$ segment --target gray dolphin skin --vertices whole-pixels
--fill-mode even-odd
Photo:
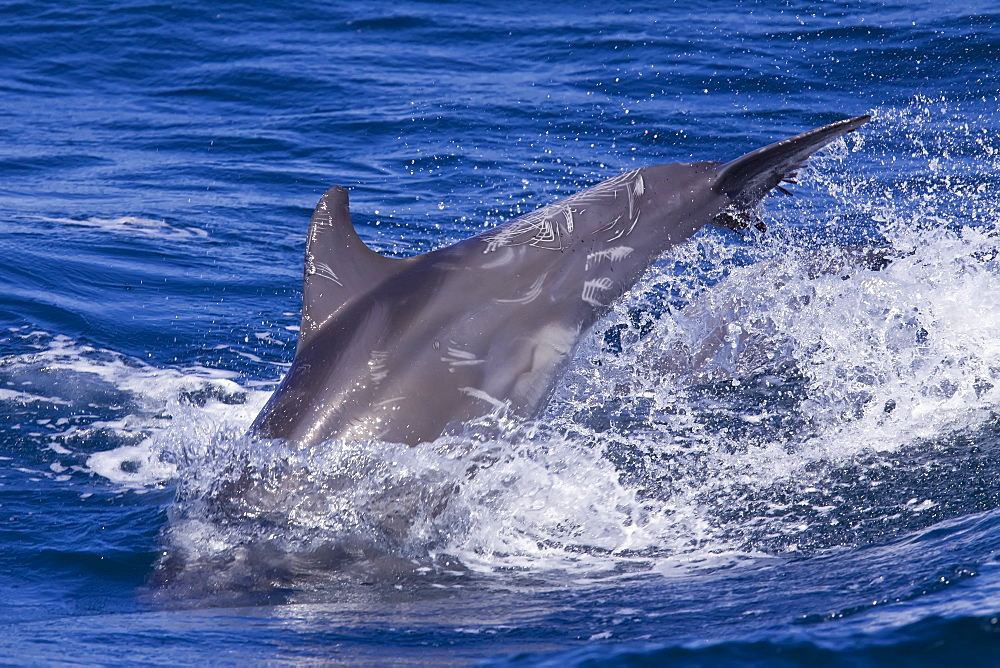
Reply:
[[[497,412],[525,421],[539,415],[583,336],[662,254],[710,223],[738,230],[754,223],[756,206],[767,192],[792,179],[811,154],[867,122],[871,116],[861,116],[822,127],[754,151],[733,161],[654,165],[632,170],[470,239],[415,257],[393,260],[366,248],[351,224],[346,189],[334,186],[322,196],[310,223],[306,245],[302,317],[297,348],[290,371],[251,426],[252,437],[283,440],[293,447],[309,447],[332,439],[388,441],[413,445],[434,440],[471,420]]]

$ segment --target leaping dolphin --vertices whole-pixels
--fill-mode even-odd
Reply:
[[[632,170],[455,245],[404,260],[385,257],[366,247],[351,224],[346,189],[334,186],[322,196],[310,222],[306,244],[302,316],[297,349],[289,372],[254,422],[250,433],[257,438],[283,439],[292,447],[308,447],[331,439],[374,440],[412,444],[434,440],[453,428],[497,410],[524,420],[536,417],[546,404],[581,338],[667,249],[683,242],[708,222],[738,230],[754,222],[754,211],[764,194],[790,180],[811,154],[870,120],[866,115],[834,123],[764,147],[727,163],[707,162],[656,165]]]

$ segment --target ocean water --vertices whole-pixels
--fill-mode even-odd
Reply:
[[[284,663],[556,665],[997,665],[1000,658],[1000,10],[991,2],[519,2],[213,3],[185,6],[135,1],[0,3],[0,618],[2,663]],[[812,161],[791,196],[765,200],[766,232],[744,236],[709,228],[657,263],[583,343],[541,421],[476,438],[451,437],[413,448],[383,443],[334,443],[305,453],[248,441],[244,432],[291,362],[297,334],[305,228],[318,196],[333,183],[350,188],[354,223],[369,246],[400,257],[448,245],[638,165],[729,158],[813,127],[864,112],[874,120]]]

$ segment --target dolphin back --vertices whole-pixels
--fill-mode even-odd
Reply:
[[[859,116],[792,137],[727,162],[675,163],[636,168],[458,244],[406,259],[387,258],[366,247],[351,223],[347,191],[335,186],[322,197],[311,221],[306,245],[301,328],[295,358],[285,379],[251,426],[253,436],[280,439],[303,448],[333,439],[390,441],[417,445],[493,412],[528,420],[541,413],[582,337],[660,256],[710,223],[741,230],[753,221],[755,207],[765,194],[791,179],[813,153],[870,120]]]

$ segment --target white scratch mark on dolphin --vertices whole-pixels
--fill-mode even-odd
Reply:
[[[619,215],[608,223],[608,224],[598,229],[597,232],[602,232],[610,230],[614,228],[618,224],[622,217],[623,216]]]
[[[609,243],[628,235],[633,231],[640,217],[639,197],[645,192],[645,185],[641,174],[638,169],[628,174],[634,177],[633,182],[625,187],[628,198],[629,213],[628,218],[628,227],[619,229],[614,235],[607,240]]]
[[[496,410],[501,411],[508,409],[510,404],[510,401],[500,401],[486,392],[477,388],[469,387],[459,387],[458,390],[463,393],[474,398],[484,401],[492,405]]]
[[[552,218],[545,218],[539,226],[538,233],[529,243],[534,246],[538,246],[548,248],[551,244],[559,239],[561,231],[556,221]]]
[[[594,306],[603,306],[606,304],[597,299],[598,293],[611,289],[614,284],[613,280],[607,277],[590,280],[585,282],[581,296],[582,300]]]
[[[589,270],[606,261],[611,262],[618,262],[628,257],[635,249],[628,246],[615,246],[604,250],[588,253],[585,264],[585,270]]]
[[[644,181],[641,173],[636,172],[632,188],[628,190],[629,194],[630,220],[630,227],[625,233],[626,236],[633,231],[638,221],[640,214],[638,203],[639,198],[645,191]]]
[[[391,404],[400,402],[406,399],[406,396],[399,396],[380,401],[372,405],[375,407],[383,407]]]
[[[343,287],[342,283],[337,276],[327,264],[319,262],[310,261],[309,272],[312,275],[317,275],[321,277],[332,281],[339,286]]]
[[[629,199],[629,223],[633,228],[638,216],[636,197],[644,192],[644,183],[638,170],[632,170],[579,193],[501,226],[492,234],[482,237],[486,244],[485,253],[494,252],[503,246],[527,245],[544,249],[561,251],[565,248],[564,237],[573,233],[576,227],[575,214],[583,211],[586,205],[617,199],[623,187]],[[630,230],[620,230],[614,238],[627,234]],[[621,218],[616,218],[608,227],[615,227]]]
[[[509,248],[503,248],[504,252],[496,254],[493,259],[485,262],[480,265],[480,269],[490,269],[505,266],[516,261],[516,257],[513,251]],[[489,252],[488,248],[487,250],[484,250],[484,254]]]
[[[547,277],[547,272],[538,277],[528,290],[521,297],[506,299],[494,299],[499,303],[516,303],[525,304],[530,303],[539,297],[542,292],[542,288]]]
[[[372,350],[368,361],[369,373],[371,379],[376,384],[382,381],[388,374],[388,370],[386,366],[389,356],[388,351]]]
[[[452,340],[452,344],[448,347],[446,355],[441,357],[441,361],[449,364],[449,372],[453,372],[456,367],[479,365],[485,363],[485,360],[478,358],[474,353],[460,348]]]

